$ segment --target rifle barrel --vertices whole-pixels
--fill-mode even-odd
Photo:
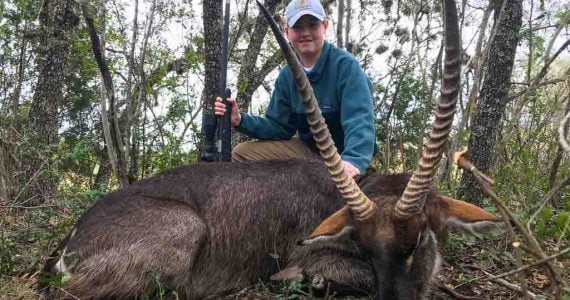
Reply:
[[[226,99],[231,96],[231,92],[227,87],[227,69],[229,57],[228,52],[229,29],[230,17],[230,0],[226,0],[225,6],[224,23],[222,41],[222,55],[220,75],[220,95],[226,105],[226,112],[223,117],[218,117],[217,132],[218,139],[217,143],[218,161],[231,161],[231,123],[230,119],[231,109],[227,103]]]

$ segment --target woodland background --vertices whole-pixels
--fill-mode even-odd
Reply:
[[[221,52],[222,0],[94,0],[2,0],[0,10],[0,299],[33,299],[30,287],[43,261],[83,211],[101,195],[171,167],[196,162],[201,144],[201,114],[212,111],[212,100],[217,95]],[[570,4],[560,0],[458,0],[463,43],[463,72],[458,113],[445,160],[440,169],[438,184],[445,192],[498,212],[500,202],[520,225],[506,234],[477,238],[454,235],[445,249],[446,257],[434,297],[469,299],[569,298],[570,170],[567,123],[562,120],[570,111]],[[376,126],[380,150],[373,163],[383,173],[413,170],[427,132],[440,84],[442,33],[440,2],[432,0],[323,0],[332,23],[327,40],[356,55],[375,87]],[[242,110],[261,114],[268,101],[277,71],[284,63],[275,42],[252,0],[232,0],[229,73],[228,80]],[[473,177],[458,170],[451,162],[454,152],[464,148],[477,167],[495,180],[494,190],[502,202],[495,201],[484,195]],[[302,286],[291,284],[270,292],[263,287],[251,287],[266,297],[308,297]],[[266,7],[277,15],[284,15],[286,0],[265,0]],[[245,139],[235,133],[233,143]]]

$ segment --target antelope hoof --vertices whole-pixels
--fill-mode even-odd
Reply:
[[[311,281],[311,285],[314,289],[319,290],[323,290],[325,287],[325,283],[326,283],[325,279],[322,275],[318,274],[314,276],[313,277]]]

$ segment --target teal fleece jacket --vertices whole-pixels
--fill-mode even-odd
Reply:
[[[372,84],[354,57],[349,53],[330,44],[325,42],[323,50],[315,66],[307,75],[333,139],[342,159],[351,163],[361,171],[362,175],[369,165],[376,150]],[[278,140],[290,139],[297,131],[299,136],[313,151],[317,151],[315,143],[310,132],[303,106],[291,69],[287,65],[281,71],[275,83],[275,88],[268,107],[265,116],[253,116],[241,113],[241,124],[235,129],[255,139]]]

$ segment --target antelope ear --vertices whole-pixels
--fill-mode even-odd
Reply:
[[[442,201],[445,203],[444,216],[444,222],[452,228],[464,232],[476,235],[489,231],[501,229],[504,224],[501,219],[479,207],[461,200],[443,196],[440,196]]]
[[[319,242],[326,242],[339,240],[350,236],[355,229],[353,226],[350,226],[351,214],[349,208],[345,206],[323,221],[313,232],[309,237],[305,238],[298,242],[299,245],[307,245]]]

